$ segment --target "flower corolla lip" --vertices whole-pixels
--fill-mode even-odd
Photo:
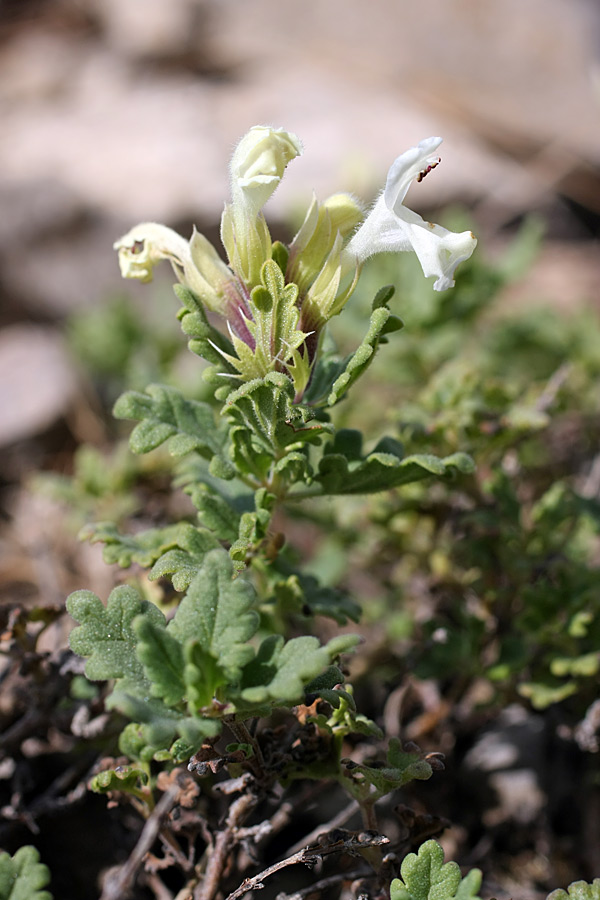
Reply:
[[[251,219],[255,217],[278,186],[288,163],[302,153],[302,144],[296,135],[281,128],[276,129],[268,126],[253,126],[236,146],[231,162],[232,195],[234,206],[240,205]]]
[[[439,225],[425,221],[421,216],[404,206],[403,202],[411,182],[415,179],[420,181],[441,161],[436,152],[443,140],[439,137],[427,138],[395,159],[389,170],[385,187],[365,221],[352,238],[346,249],[360,264],[368,257],[381,252],[414,251],[419,259],[424,275],[437,277],[433,287],[440,292],[454,286],[454,272],[458,264],[471,256],[478,242],[470,230],[460,233],[451,232]]]
[[[184,268],[191,260],[189,243],[180,235],[169,227],[157,223],[150,222],[138,224],[112,246],[118,251],[119,266],[123,277],[136,279],[142,282],[150,282],[153,278],[153,270],[156,263],[163,259],[168,259],[176,267]]]

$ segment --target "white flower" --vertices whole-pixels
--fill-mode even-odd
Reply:
[[[194,229],[192,238],[189,242],[171,228],[157,223],[140,223],[113,245],[117,251],[122,276],[146,282],[152,281],[154,266],[163,259],[169,260],[179,281],[196,293],[208,308],[219,311],[228,285],[233,275],[208,240]]]
[[[302,145],[296,135],[281,128],[277,129],[264,126],[253,126],[236,147],[231,162],[231,180],[233,203],[242,207],[246,216],[251,219],[255,218],[279,184],[288,163],[302,153]]]
[[[412,179],[420,180],[439,163],[440,159],[435,153],[442,140],[438,137],[432,137],[420,142],[418,146],[410,149],[396,159],[389,170],[385,187],[367,218],[348,244],[347,251],[360,263],[372,255],[382,252],[412,250],[416,253],[426,277],[433,276],[437,278],[433,286],[438,292],[454,286],[454,271],[459,263],[469,258],[475,249],[477,241],[472,232],[454,233],[436,224],[430,223],[402,204]]]

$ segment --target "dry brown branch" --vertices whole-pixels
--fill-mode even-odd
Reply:
[[[164,818],[174,806],[180,788],[175,783],[165,792],[145,823],[137,844],[126,863],[111,873],[106,879],[100,900],[121,900],[132,884],[138,870],[158,835]]]

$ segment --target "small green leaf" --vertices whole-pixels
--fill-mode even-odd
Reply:
[[[168,633],[164,624],[159,625],[142,616],[134,620],[133,629],[138,639],[136,651],[138,658],[143,665],[145,673],[151,685],[151,696],[162,698],[167,706],[174,706],[184,697],[185,687],[182,675],[184,662],[182,645]]]
[[[231,435],[233,460],[241,472],[253,474],[263,481],[275,458],[280,460],[286,452],[296,451],[306,444],[320,443],[322,435],[332,431],[332,424],[316,420],[314,411],[294,404],[294,388],[291,380],[281,373],[272,372],[262,379],[256,379],[245,384],[227,397],[224,411],[232,426]]]
[[[394,292],[394,288],[388,285],[379,290],[373,302],[373,308],[368,331],[357,350],[345,361],[343,370],[333,383],[327,401],[328,405],[332,406],[337,403],[355,382],[358,378],[362,376],[372,361],[377,350],[385,335],[400,330],[403,326],[403,322],[386,307]]]
[[[113,412],[116,418],[141,420],[130,435],[130,447],[134,453],[147,453],[169,440],[169,452],[174,456],[182,456],[194,450],[207,459],[222,455],[227,433],[221,423],[217,423],[212,407],[205,403],[187,399],[174,388],[158,385],[150,385],[144,394],[133,391],[126,392],[116,402]]]
[[[413,780],[428,780],[432,774],[431,765],[416,752],[403,750],[401,742],[396,738],[392,738],[389,743],[386,766],[352,763],[348,773],[360,785],[372,785],[375,790],[375,796],[379,797],[398,789]]]
[[[20,848],[12,857],[6,852],[0,853],[0,900],[52,900],[52,896],[48,891],[42,890],[50,881],[50,874],[47,866],[39,862],[39,852],[33,847],[28,845]]]
[[[464,475],[474,472],[474,464],[471,458],[463,453],[456,453],[442,459],[429,454],[420,454],[402,458],[397,454],[398,443],[383,439],[375,450],[363,459],[348,458],[340,453],[326,452],[320,461],[319,472],[315,478],[322,486],[324,494],[357,494],[378,492],[421,480],[432,475],[439,477],[451,475],[457,471]],[[392,452],[382,452],[383,448],[392,450]]]
[[[401,866],[401,878],[393,880],[390,886],[390,900],[480,900],[477,894],[481,884],[481,871],[474,869],[463,879],[458,865],[454,862],[444,863],[444,853],[442,848],[435,840],[427,840],[419,849],[418,854],[411,853],[406,856]]]
[[[111,791],[120,791],[126,793],[130,793],[136,796],[140,796],[142,789],[148,782],[148,776],[145,771],[134,766],[121,766],[117,769],[111,769],[100,772],[91,780],[90,784],[91,790],[97,793],[105,793]]]
[[[109,564],[116,563],[125,568],[135,563],[145,568],[151,567],[170,550],[181,549],[184,553],[179,565],[169,568],[164,562],[159,571],[151,570],[150,579],[175,572],[187,565],[197,565],[208,550],[219,546],[218,540],[204,529],[199,529],[188,523],[182,522],[162,528],[151,529],[132,535],[122,535],[113,523],[102,522],[85,528],[80,534],[80,539],[88,539],[92,543],[100,542],[105,544],[103,558]]]
[[[201,567],[193,580],[174,617],[167,627],[169,634],[182,644],[191,639],[197,641],[200,648],[216,659],[232,681],[239,676],[240,669],[254,656],[254,651],[247,643],[257,630],[259,622],[258,615],[252,608],[255,601],[255,592],[253,586],[241,578],[232,581],[232,563],[225,550],[211,550],[205,557]]]
[[[81,624],[70,633],[70,645],[73,651],[81,656],[89,658],[85,668],[86,676],[91,680],[102,680],[126,678],[133,682],[144,680],[142,665],[135,654],[136,637],[132,629],[132,620],[141,614],[159,626],[165,621],[164,616],[157,607],[141,598],[137,591],[128,586],[119,586],[112,591],[105,607],[97,596],[89,591],[76,591],[67,600],[67,609],[70,615]]]
[[[587,883],[583,881],[577,881],[570,884],[566,891],[562,889],[555,890],[548,895],[547,900],[600,900],[600,878],[596,878],[592,883]]]
[[[312,636],[305,636],[293,639],[284,644],[281,637],[272,635],[264,640],[255,658],[244,670],[242,678],[242,697],[247,703],[260,704],[269,701],[293,702],[300,700],[304,694],[305,685],[316,678],[339,654],[354,647],[359,639],[356,635],[344,635],[331,641],[326,646],[320,646],[318,639]]]

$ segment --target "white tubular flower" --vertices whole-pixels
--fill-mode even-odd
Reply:
[[[231,162],[231,174],[232,196],[234,208],[240,206],[247,218],[254,219],[278,186],[288,163],[302,153],[302,145],[296,135],[287,131],[264,126],[254,126],[239,142],[234,152]]]
[[[152,281],[154,266],[163,259],[170,261],[178,280],[193,291],[208,308],[220,311],[225,288],[232,278],[232,274],[208,240],[194,229],[193,237],[189,242],[175,231],[163,225],[155,223],[143,223],[133,228],[114,245],[118,255],[121,273],[124,278],[133,278],[145,283]]]
[[[112,246],[118,251],[119,266],[123,277],[135,279],[145,283],[153,281],[153,271],[155,264],[164,259],[183,269],[187,262],[191,262],[189,243],[179,234],[166,226],[155,223],[142,223],[132,229]]]
[[[390,168],[384,190],[364,222],[345,249],[360,263],[372,255],[382,252],[414,250],[426,277],[435,276],[436,280],[433,286],[435,290],[442,291],[454,286],[454,272],[459,263],[470,258],[478,242],[471,232],[454,233],[436,224],[430,223],[402,204],[413,178],[421,181],[441,160],[435,153],[442,140],[438,137],[431,137],[420,142],[418,146],[410,149],[396,159]]]

